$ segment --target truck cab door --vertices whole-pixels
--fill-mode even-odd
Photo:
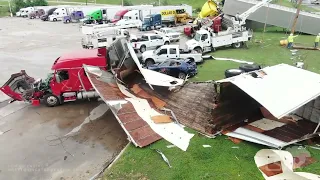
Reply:
[[[210,40],[210,36],[207,34],[203,34],[201,37],[201,42],[203,46],[203,47],[207,47],[211,45]]]
[[[175,48],[169,48],[168,57],[169,58],[178,58],[178,56],[177,49]]]
[[[169,58],[168,53],[168,49],[166,48],[162,48],[164,49],[160,49],[160,51],[155,55],[157,55],[155,59],[155,62],[162,62],[168,59]]]
[[[72,83],[70,80],[70,74],[68,70],[57,70],[54,75],[54,80],[50,85],[52,90],[55,95],[60,95],[64,92],[70,92],[74,89],[72,87],[73,85],[71,84],[76,84],[74,82]]]
[[[150,43],[149,47],[151,48],[154,48],[158,46],[159,46],[159,40],[157,36],[156,35],[152,35],[148,38],[150,38],[150,42],[149,45]]]

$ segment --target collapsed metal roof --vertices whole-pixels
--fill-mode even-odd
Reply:
[[[243,74],[233,77],[218,81],[218,83],[229,82],[235,85],[249,95],[263,106],[274,116],[279,119],[288,114],[295,111],[300,107],[319,96],[320,94],[320,75],[315,73],[292,66],[285,64],[281,64],[277,65],[264,68],[261,70],[249,73]]]

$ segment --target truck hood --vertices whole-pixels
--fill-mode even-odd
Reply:
[[[142,53],[142,57],[144,60],[145,57],[149,57],[153,55],[153,50],[149,50]]]
[[[198,45],[199,43],[199,42],[193,39],[189,40],[186,42],[187,47],[194,46]]]
[[[23,95],[24,91],[28,90],[32,88],[32,85],[35,81],[35,79],[27,75],[25,71],[23,70],[21,70],[21,72],[13,74],[11,76],[7,82],[0,88],[1,91],[10,97],[15,100],[21,101],[25,101],[27,99],[24,99]]]
[[[114,24],[117,25],[122,25],[123,24],[128,20],[122,19],[118,21]]]
[[[165,35],[170,36],[178,36],[176,35],[180,36],[182,34],[178,32],[173,32],[175,33],[168,33]]]

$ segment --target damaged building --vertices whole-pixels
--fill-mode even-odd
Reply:
[[[183,150],[187,149],[189,142],[193,135],[184,130],[182,125],[192,128],[205,135],[212,136],[223,133],[228,136],[280,149],[288,145],[320,135],[319,125],[320,99],[316,97],[320,96],[320,75],[308,71],[284,64],[264,68],[260,70],[248,73],[218,81],[198,82],[190,82],[143,68],[132,48],[124,39],[118,39],[108,50],[107,55],[111,60],[109,64],[112,68],[108,71],[101,70],[97,67],[85,66],[85,70],[90,81],[102,99],[106,102],[132,142],[139,147],[143,147],[163,138],[174,144]]]

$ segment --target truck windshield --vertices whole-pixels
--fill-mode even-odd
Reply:
[[[115,14],[114,19],[118,20],[122,18],[118,15],[116,15]]]
[[[196,41],[200,41],[201,37],[201,34],[197,33],[196,34],[194,38]]]
[[[150,18],[144,18],[144,22],[142,23],[146,24],[149,24],[150,22]]]
[[[168,33],[176,33],[176,31],[172,29],[168,29],[167,32]]]
[[[129,20],[129,16],[124,16],[123,19],[128,20]]]

